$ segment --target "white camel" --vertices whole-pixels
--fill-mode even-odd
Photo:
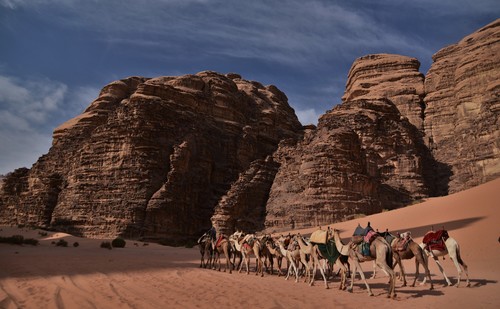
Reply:
[[[460,255],[460,248],[458,243],[453,237],[448,237],[445,241],[445,245],[446,249],[442,250],[434,250],[436,249],[428,250],[425,243],[421,243],[420,246],[428,256],[432,257],[436,263],[439,269],[447,283],[448,287],[453,285],[449,278],[446,275],[442,266],[438,260],[438,257],[449,255],[450,258],[453,262],[458,272],[458,278],[456,287],[459,287],[461,279],[462,273],[462,268],[465,273],[466,277],[466,286],[469,288],[470,284],[467,265],[465,264]],[[427,278],[424,276],[423,284],[425,283]]]

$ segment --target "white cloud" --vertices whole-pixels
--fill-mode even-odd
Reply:
[[[299,120],[303,125],[312,124],[317,125],[317,124],[319,117],[322,113],[320,113],[311,107],[310,109],[300,110],[296,110],[296,113]]]
[[[52,121],[64,110],[63,106],[68,87],[64,84],[47,79],[21,79],[0,75],[0,174],[4,174],[19,167],[30,166],[44,153],[50,149],[53,126]]]

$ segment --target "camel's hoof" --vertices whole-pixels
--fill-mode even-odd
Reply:
[[[432,286],[431,285],[430,290],[434,290],[434,287]]]
[[[374,296],[375,295],[371,292],[370,291],[368,295],[370,296]]]
[[[471,287],[471,285],[472,284],[468,283],[467,282],[466,287]]]

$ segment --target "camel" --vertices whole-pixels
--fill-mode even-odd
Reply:
[[[240,266],[238,272],[241,273],[242,267],[245,263],[247,275],[249,272],[250,256],[252,253],[256,256],[257,268],[256,275],[261,274],[261,278],[263,275],[263,270],[262,263],[260,255],[260,242],[254,234],[247,234],[240,240],[242,233],[238,234],[234,233],[236,234],[231,235],[230,240],[234,245],[236,249],[241,252],[243,258],[243,262]]]
[[[208,234],[209,233],[204,233],[197,241],[201,255],[200,268],[206,268],[211,266],[213,249],[212,246],[210,238]],[[206,261],[205,259],[206,256]]]
[[[355,245],[352,241],[345,245],[341,239],[338,230],[334,229],[333,235],[337,249],[342,255],[349,255],[349,257],[354,263],[354,268],[351,275],[351,283],[348,291],[352,292],[356,272],[359,268],[359,274],[364,282],[370,296],[374,296],[362,270],[360,263],[367,261],[375,260],[377,265],[385,271],[390,277],[388,293],[388,297],[394,298],[396,296],[395,289],[395,279],[394,272],[392,268],[392,247],[381,237],[377,237],[370,243],[370,256],[364,256],[358,251],[359,246]]]
[[[221,269],[221,264],[220,257],[221,253],[223,253],[226,259],[226,264],[224,270],[225,273],[227,268],[229,271],[230,275],[232,272],[232,268],[230,264],[230,244],[228,238],[224,235],[219,236],[222,238],[217,244],[214,249],[214,254],[215,254],[213,266],[214,270],[216,267],[215,265],[218,260],[219,264],[218,270],[220,271]]]
[[[286,245],[286,242],[291,240],[289,235],[287,238],[282,236],[278,239],[277,243],[282,255],[287,259],[287,274],[284,280],[288,280],[290,275],[294,270],[296,279],[295,282],[297,283],[299,279],[299,274],[297,265],[300,263],[300,256],[299,249],[296,249],[289,245],[290,244]]]
[[[446,275],[442,266],[438,261],[438,257],[445,257],[447,254],[453,262],[458,272],[458,278],[456,287],[459,287],[461,281],[462,269],[465,273],[466,277],[466,286],[470,288],[470,283],[468,273],[468,268],[462,259],[460,255],[460,248],[458,243],[453,237],[449,237],[444,241],[446,249],[442,250],[434,250],[436,249],[428,250],[425,243],[421,243],[420,246],[428,256],[432,257],[436,263],[439,269],[447,283],[447,286],[452,286],[453,284]],[[423,285],[426,281],[426,278],[424,278]]]
[[[308,262],[307,256],[311,256],[311,254],[313,250],[313,245],[309,243],[306,243],[300,234],[298,234],[294,236],[293,240],[298,244],[299,248],[300,257],[300,261],[304,266],[306,271],[305,276],[305,281],[303,282],[307,282],[311,285],[312,285],[313,279],[311,281],[311,269],[310,264],[309,262],[313,262],[312,258],[310,258]],[[324,278],[324,274],[322,271],[323,276]],[[325,281],[326,283],[326,279],[325,277]]]
[[[269,240],[273,240],[271,236],[267,234],[259,237],[258,238],[260,242],[260,256],[264,258],[264,260],[263,264],[266,272],[271,274],[272,275],[274,271],[274,263],[273,256],[266,245]]]
[[[403,279],[403,286],[407,286],[406,276],[402,260],[410,259],[415,258],[416,271],[413,283],[412,282],[411,287],[414,287],[417,279],[419,276],[419,268],[420,264],[423,266],[425,273],[426,278],[428,278],[430,283],[430,290],[433,290],[433,285],[430,273],[428,266],[428,260],[425,254],[423,249],[411,238],[411,232],[402,233],[398,236],[394,236],[386,231],[385,233],[392,236],[391,246],[393,251],[393,255],[395,262],[393,269],[398,265],[399,265],[401,276],[402,281]],[[401,240],[406,240],[407,244],[402,248],[399,244]],[[375,278],[376,274],[376,265],[374,262],[374,272],[372,278]]]
[[[313,268],[309,284],[310,286],[314,285],[316,271],[319,264],[320,266],[319,269],[322,276],[324,280],[325,288],[329,290],[328,282],[325,275],[327,260],[326,258],[322,256],[317,244],[309,243],[311,242],[306,242],[299,233],[296,238],[302,251],[305,253],[310,254],[312,263],[313,263]],[[345,283],[345,272],[346,268],[342,265],[341,267],[342,271],[341,290]],[[323,265],[320,265],[320,262],[323,261]]]
[[[281,270],[283,257],[285,257],[282,252],[276,244],[274,240],[272,239],[268,239],[265,243],[271,259],[275,258],[277,263],[278,269],[278,276],[282,276],[282,272]],[[271,274],[273,274],[273,270],[271,267]]]

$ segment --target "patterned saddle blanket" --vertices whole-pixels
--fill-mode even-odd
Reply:
[[[428,232],[424,235],[423,242],[428,250],[435,250],[442,251],[446,249],[445,241],[449,238],[448,232],[447,231],[443,229],[444,230],[432,231]]]

